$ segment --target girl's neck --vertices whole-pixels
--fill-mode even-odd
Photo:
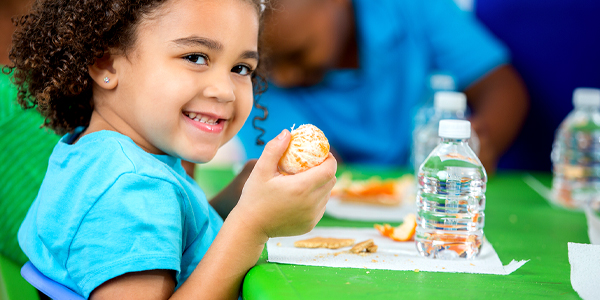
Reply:
[[[129,125],[111,112],[112,111],[104,110],[102,114],[98,110],[94,109],[89,125],[80,135],[74,143],[75,143],[82,137],[88,134],[104,130],[114,131],[129,137],[133,140],[133,142],[145,151],[149,153],[162,155],[164,153],[158,149],[147,143],[138,135],[135,132]]]

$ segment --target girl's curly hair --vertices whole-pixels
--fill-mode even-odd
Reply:
[[[92,96],[92,80],[88,73],[88,66],[93,65],[96,59],[101,58],[108,49],[119,49],[125,52],[134,46],[137,26],[144,17],[149,16],[169,0],[37,0],[28,14],[12,19],[17,29],[13,36],[13,44],[9,54],[12,64],[3,68],[3,72],[7,74],[13,73],[12,79],[18,90],[17,99],[22,108],[36,108],[45,118],[44,126],[50,128],[60,135],[70,132],[79,126],[88,126],[93,109]],[[262,68],[260,64],[252,78],[256,97],[266,90],[266,83],[262,74]],[[263,0],[239,0],[252,3],[260,16]],[[254,106],[264,111],[266,118],[267,110],[258,104],[255,96]]]

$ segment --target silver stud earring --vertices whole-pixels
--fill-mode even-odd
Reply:
[[[103,79],[104,83],[107,83],[108,84],[110,80],[108,77],[106,77]]]

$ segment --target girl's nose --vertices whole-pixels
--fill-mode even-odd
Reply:
[[[225,76],[214,76],[206,87],[203,92],[203,96],[209,98],[214,98],[221,102],[230,102],[235,101],[234,85],[229,76]]]

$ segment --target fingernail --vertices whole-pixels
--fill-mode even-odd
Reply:
[[[277,137],[278,140],[280,140],[284,139],[285,135],[286,137],[286,132],[284,129]]]

